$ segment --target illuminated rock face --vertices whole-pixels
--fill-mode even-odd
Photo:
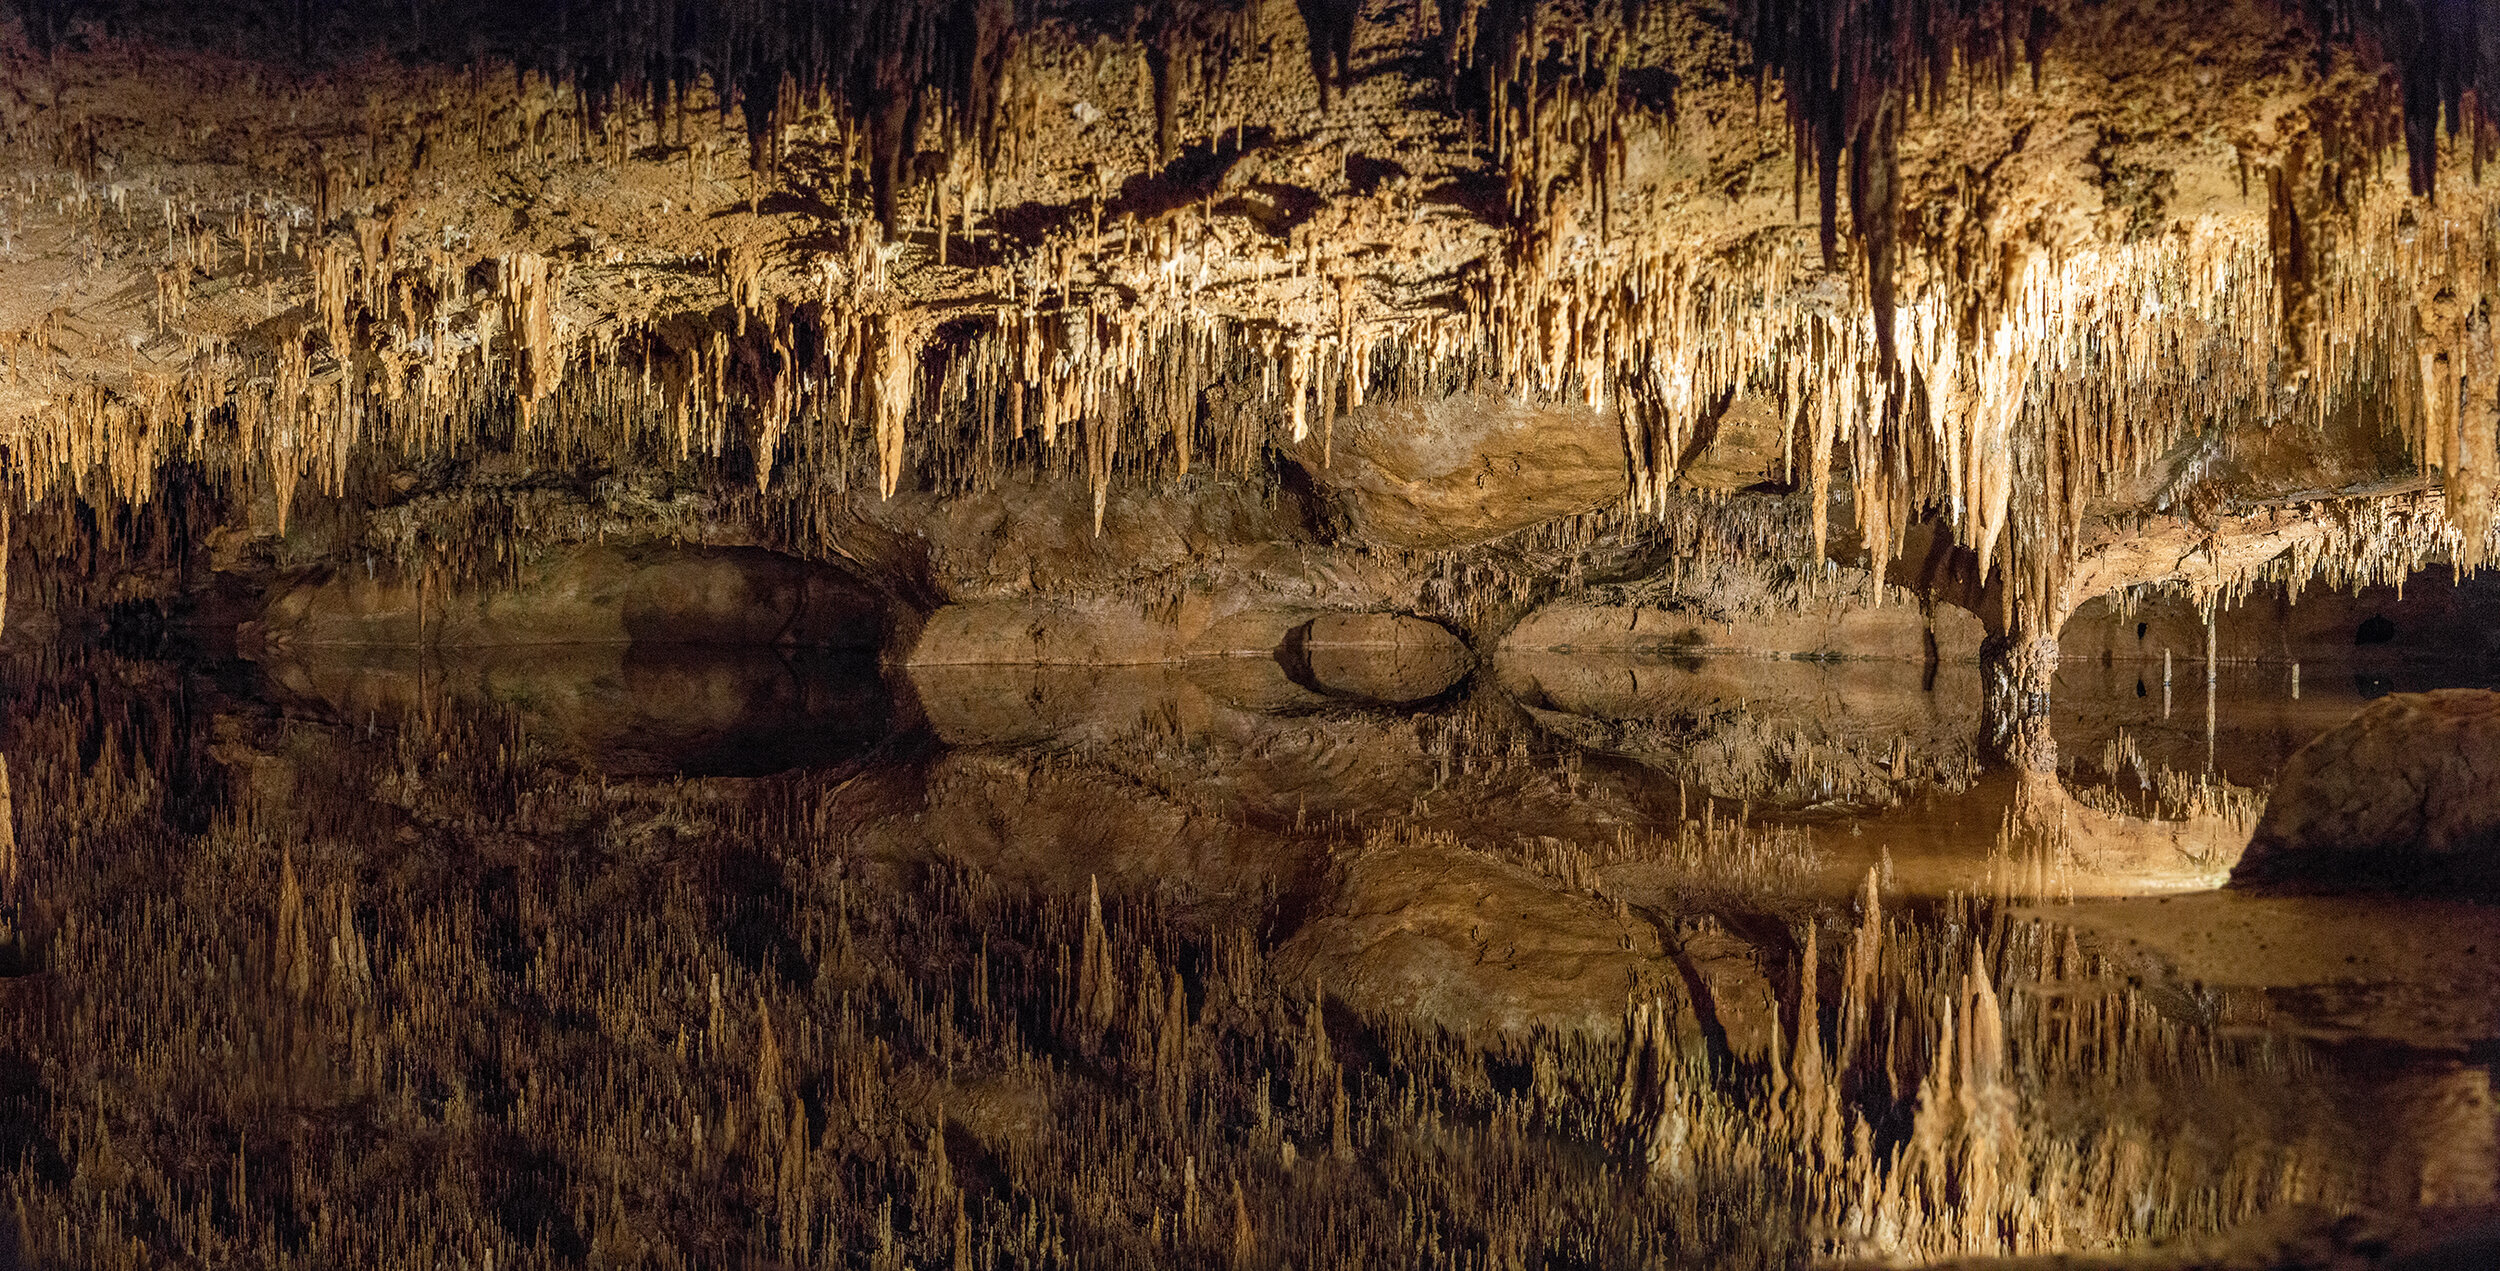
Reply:
[[[1416,1015],[1462,1032],[1525,1031],[1536,1024],[1607,1032],[1621,1025],[1625,995],[1638,989],[1679,993],[1681,985],[1654,931],[1583,896],[1556,893],[1533,875],[1428,839],[1414,844],[1375,844],[1345,866],[1346,882],[1319,917],[1278,955],[1288,975],[1320,982],[1359,1010]]]
[[[2385,697],[2292,756],[2233,876],[2234,884],[2312,890],[2394,890],[2488,898],[2500,897],[2500,808],[2492,801],[2491,774],[2500,770],[2500,693],[2465,688]]]
[[[1617,501],[1628,491],[1621,431],[1615,420],[1601,412],[1577,406],[1533,407],[1513,401],[1460,397],[1356,412],[1340,423],[1329,438],[1308,437],[1289,451],[1313,483],[1343,509],[1356,540],[1389,548],[1430,550],[1473,545],[1568,515],[1591,512]]]
[[[375,579],[349,572],[303,582],[280,594],[250,633],[266,646],[352,646],[462,648],[536,645],[703,645],[877,648],[883,637],[881,599],[838,572],[751,548],[681,550],[584,548],[561,550],[518,566],[505,582]]]
[[[1976,613],[2009,649],[2036,649],[2093,596],[2156,582],[2211,596],[2262,578],[2364,583],[2490,555],[2500,371],[2488,299],[2500,286],[2500,188],[2476,179],[2493,146],[2500,54],[2477,6],[2204,0],[2154,13],[2066,0],[1869,9],[1804,0],[1671,0],[1643,5],[1099,5],[873,0],[699,19],[631,6],[595,29],[535,3],[490,16],[397,0],[202,19],[180,6],[33,6],[0,40],[0,393],[0,515],[41,610],[267,586],[305,564],[380,565],[405,580],[567,540],[757,545],[842,566],[907,606],[1231,586],[1215,558],[1252,548],[1386,573],[1310,609],[1415,611],[1483,638],[1583,583],[1777,554],[1814,568],[1827,554]],[[480,517],[548,473],[585,485],[660,481],[674,501],[607,500],[599,517]]]

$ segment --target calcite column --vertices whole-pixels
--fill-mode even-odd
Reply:
[[[2059,646],[2054,636],[1991,635],[1982,641],[1980,651],[1983,682],[1983,748],[1993,757],[2027,772],[2055,772],[2056,749],[2049,725],[2050,690],[2059,659]]]

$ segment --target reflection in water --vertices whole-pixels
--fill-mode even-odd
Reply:
[[[2476,1202],[2494,1186],[2490,1070],[2462,1057],[2500,1033],[2487,1011],[2424,1001],[2498,1001],[2473,954],[2411,938],[2405,913],[2214,894],[2280,756],[2346,707],[2222,682],[2209,763],[2205,722],[2084,672],[2060,684],[2059,773],[1997,771],[1979,761],[1955,670],[1766,662],[1501,665],[1475,693],[1418,709],[1348,709],[1253,658],[1087,673],[955,667],[916,672],[892,702],[876,668],[639,651],[484,661],[199,667],[78,657],[9,667],[0,853],[0,1140],[31,1251],[66,1265],[320,1265],[1273,1266],[1789,1265],[1799,1259],[2107,1248],[2214,1233],[2290,1207]],[[2438,925],[2470,946],[2492,924],[2471,910]],[[2294,923],[2303,958],[2273,956]]]
[[[444,709],[472,714],[503,709],[530,739],[611,775],[752,775],[855,758],[886,736],[888,700],[873,653],[760,647],[608,644],[478,648],[447,655],[412,648],[326,649],[310,657],[275,655],[263,666],[269,686],[282,699],[347,722],[402,719]]]

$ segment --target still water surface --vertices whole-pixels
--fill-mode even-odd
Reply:
[[[1431,702],[1391,707],[1323,695],[1258,658],[1139,668],[905,668],[759,652],[635,647],[186,663],[52,652],[15,661],[1,753],[12,781],[0,1142],[31,1253],[92,1265],[304,1259],[355,1265],[1141,1265],[1690,1266],[2120,1247],[2233,1229],[2310,1204],[2396,1207],[2491,1200],[2500,917],[2462,903],[2256,898],[2218,890],[2289,753],[2384,691],[2491,681],[2477,666],[2310,667],[2295,697],[2288,668],[2082,665],[2058,676],[2055,772],[2008,769],[1980,745],[1975,667],[1715,658],[1508,657]]]

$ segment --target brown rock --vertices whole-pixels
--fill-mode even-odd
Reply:
[[[2231,882],[2303,890],[2391,890],[2500,899],[2500,692],[2449,689],[2385,697],[2291,756]]]
[[[268,646],[454,647],[587,644],[789,645],[872,649],[883,635],[883,602],[837,570],[754,548],[615,548],[581,545],[557,548],[522,565],[508,584],[446,586],[438,580],[377,579],[352,569],[296,585],[276,598],[246,634]]]
[[[1678,933],[1675,957],[1691,978],[1692,994],[1701,1006],[1707,1032],[1715,1033],[1733,1059],[1748,1066],[1768,1063],[1781,1030],[1778,997],[1754,947],[1713,922],[1704,921]]]
[[[1409,1013],[1465,1033],[1515,1032],[1537,1027],[1609,1033],[1622,1025],[1628,992],[1666,993],[1681,1001],[1680,976],[1665,962],[1655,930],[1640,920],[1623,921],[1598,900],[1512,865],[1468,850],[1445,838],[1425,835],[1402,839],[1376,838],[1343,867],[1341,886],[1324,911],[1280,949],[1281,970],[1287,979],[1314,982],[1362,1012]]]
[[[362,726],[376,719],[415,720],[442,709],[507,710],[528,737],[607,775],[752,775],[855,758],[884,738],[891,708],[875,662],[864,652],[798,652],[772,648],[662,644],[589,644],[483,647],[444,657],[413,647],[310,645],[264,652],[262,666],[270,684],[297,710]]]
[[[1314,619],[1287,642],[1287,661],[1299,656],[1314,687],[1333,695],[1384,703],[1405,703],[1433,697],[1457,683],[1473,666],[1473,657],[1463,642],[1441,625],[1414,616],[1391,614],[1336,614]]]
[[[1180,630],[1169,614],[1151,611],[1132,601],[1010,599],[948,605],[929,615],[906,659],[911,666],[1035,665],[1122,666],[1176,662],[1184,656],[1185,644]]]
[[[1626,492],[1629,480],[1620,427],[1612,415],[1583,406],[1525,403],[1490,397],[1458,397],[1361,408],[1338,420],[1329,436],[1317,428],[1291,452],[1317,486],[1343,507],[1361,541],[1376,546],[1431,550],[1484,542],[1558,517],[1597,509]]]
[[[1788,428],[1775,403],[1760,397],[1739,396],[1719,415],[1707,440],[1697,447],[1678,477],[1678,485],[1717,492],[1732,492],[1767,481],[1776,476],[1786,455]]]

